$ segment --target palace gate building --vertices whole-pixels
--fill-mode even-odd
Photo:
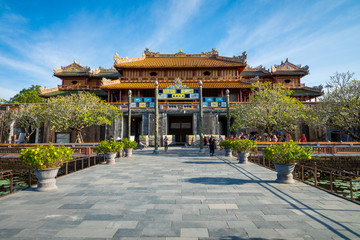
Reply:
[[[230,108],[248,101],[252,94],[251,89],[251,84],[257,81],[264,82],[280,83],[284,86],[293,90],[293,97],[309,102],[322,95],[322,89],[314,87],[308,87],[301,83],[301,78],[309,73],[309,66],[294,65],[287,60],[279,65],[273,65],[270,71],[261,66],[254,68],[248,66],[246,51],[239,56],[228,57],[220,56],[216,49],[198,54],[188,54],[180,51],[174,54],[162,54],[146,49],[141,57],[133,58],[120,57],[117,53],[114,57],[115,62],[113,68],[107,69],[100,67],[92,72],[89,67],[85,67],[75,61],[70,65],[54,70],[54,75],[62,81],[61,85],[53,89],[42,90],[41,97],[49,97],[66,95],[86,90],[93,93],[123,110],[123,116],[108,127],[94,127],[92,134],[85,134],[84,138],[86,142],[97,141],[110,137],[127,137],[128,107],[128,94],[130,89],[132,94],[131,111],[131,134],[137,140],[142,136],[154,136],[155,116],[154,104],[155,90],[155,80],[159,85],[159,135],[175,135],[176,143],[185,143],[187,135],[194,135],[199,134],[199,80],[202,84],[204,117],[203,122],[203,133],[210,135],[226,135],[226,108],[225,97],[227,88],[230,93]]]

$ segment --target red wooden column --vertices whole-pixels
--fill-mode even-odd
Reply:
[[[110,102],[110,90],[107,91],[108,95],[107,102]]]
[[[242,90],[240,90],[240,102],[243,102],[243,99]]]
[[[121,102],[121,96],[122,98],[121,93],[121,89],[119,89],[119,102]]]

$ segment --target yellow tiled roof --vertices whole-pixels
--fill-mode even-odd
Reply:
[[[101,89],[107,90],[108,89],[152,89],[156,88],[153,82],[121,82],[123,83],[119,83],[111,84],[101,87]],[[203,84],[203,88],[250,88],[251,86],[250,84],[241,82],[204,82]],[[164,89],[169,87],[175,84],[172,82],[160,82],[159,85],[159,89]],[[183,85],[185,85],[190,88],[199,88],[199,86],[197,82],[183,82]]]
[[[113,65],[117,68],[184,68],[189,67],[193,68],[200,67],[244,67],[247,65],[242,63],[229,60],[229,61],[206,57],[147,57],[143,60],[120,63]]]

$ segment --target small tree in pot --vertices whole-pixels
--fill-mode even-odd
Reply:
[[[122,142],[112,141],[106,142],[108,141],[101,141],[98,146],[94,149],[95,152],[102,153],[106,154],[107,164],[111,165],[116,163],[115,162],[116,153],[123,149],[124,145]]]
[[[220,148],[221,147],[225,149],[225,156],[230,157],[231,157],[232,153],[231,155],[231,151],[232,141],[235,141],[233,140],[231,140],[227,138],[227,139],[224,140],[220,142],[219,146],[220,144]]]
[[[127,138],[124,138],[123,140],[125,152],[126,153],[126,157],[132,157],[132,152],[133,148],[134,148],[138,145],[136,141],[132,141]]]
[[[20,159],[21,163],[25,166],[30,167],[35,169],[35,174],[38,179],[37,186],[37,191],[51,191],[57,189],[55,176],[56,178],[58,171],[62,164],[71,160],[74,152],[71,148],[66,147],[62,146],[56,147],[51,144],[51,143],[47,146],[42,146],[22,149],[20,155]]]
[[[232,141],[231,148],[238,153],[238,155],[239,163],[246,164],[248,163],[248,159],[250,152],[255,150],[257,146],[257,143],[254,141],[247,139],[243,139],[239,140],[236,140]]]
[[[289,142],[285,142],[280,144],[273,144],[265,149],[264,154],[269,161],[273,162],[277,171],[277,177],[276,182],[283,183],[294,183],[293,177],[292,173],[294,169],[297,162],[300,161],[311,159],[312,154],[314,149],[310,147],[302,147],[292,141]]]

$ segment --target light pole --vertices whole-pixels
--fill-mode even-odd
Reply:
[[[230,114],[229,99],[229,89],[227,89],[226,92],[226,98],[227,114],[227,133],[226,137],[229,138],[230,136]]]
[[[128,92],[128,137],[130,141],[131,131],[131,106],[132,92],[130,89]]]
[[[153,153],[155,154],[159,154],[158,145],[158,117],[159,113],[158,104],[158,81],[155,81],[155,128],[154,141],[154,145],[155,145]]]
[[[202,82],[200,79],[199,84],[199,108],[200,112],[199,117],[199,129],[200,141],[199,145],[200,149],[199,152],[201,153],[205,153],[204,147],[204,143],[203,126],[202,122],[203,120],[203,107],[202,86]]]

